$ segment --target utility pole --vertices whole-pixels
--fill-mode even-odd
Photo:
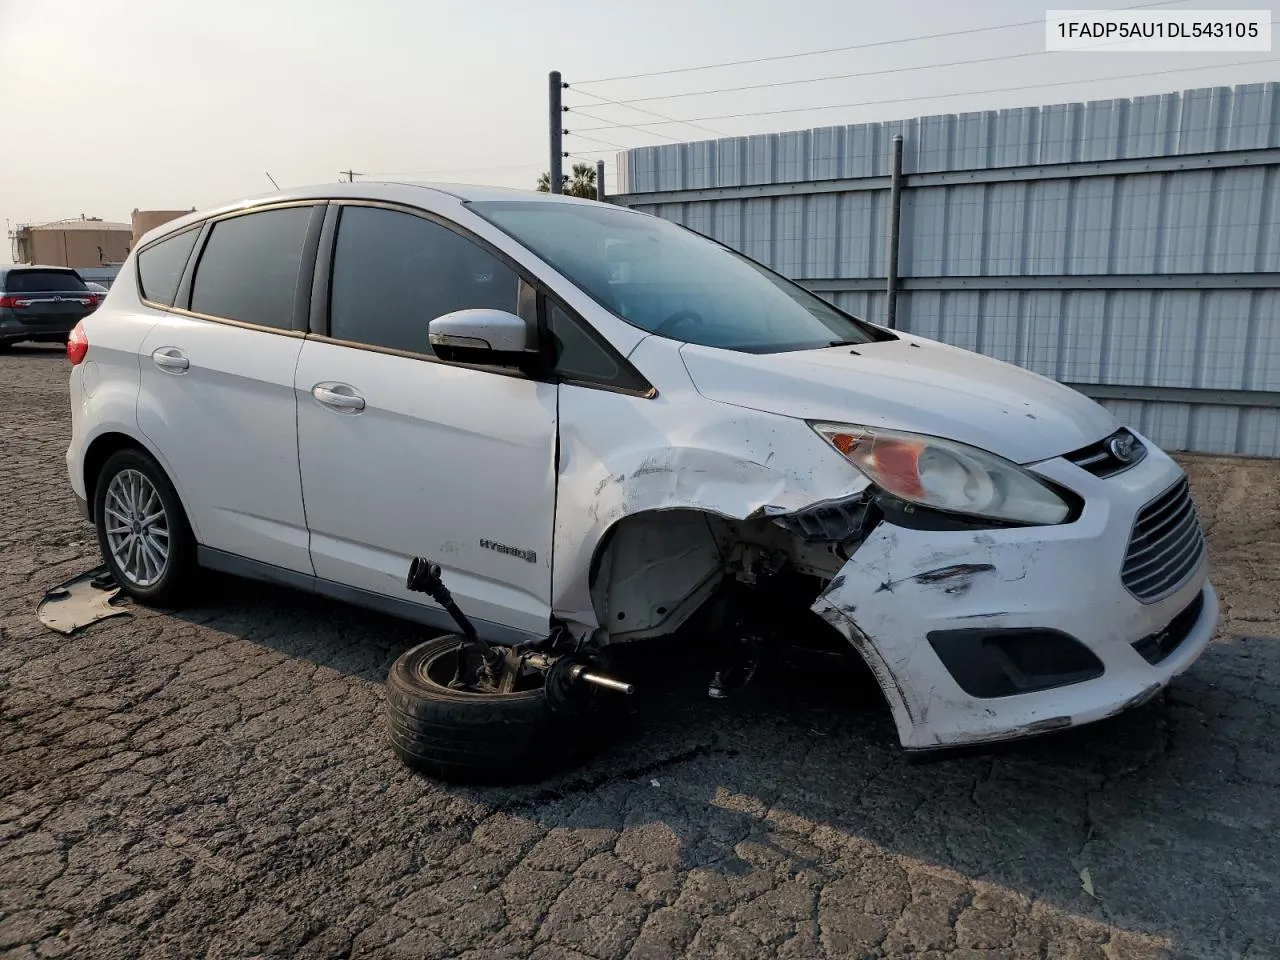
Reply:
[[[596,182],[597,200],[601,202],[606,202],[605,181],[605,164],[603,160],[596,160]]]
[[[354,182],[354,177],[364,175],[364,174],[349,169],[346,171],[339,171],[340,174],[346,177],[347,182]]]
[[[552,194],[562,194],[563,176],[562,166],[563,152],[562,139],[564,130],[563,124],[562,90],[563,86],[560,71],[551,71],[549,75],[549,112],[550,158],[549,188]]]

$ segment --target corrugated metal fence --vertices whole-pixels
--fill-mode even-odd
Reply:
[[[1280,84],[1267,83],[1136,98],[921,118],[636,149],[618,156],[624,195],[610,199],[678,222],[729,244],[866,318],[883,322],[892,137],[901,133],[905,142],[898,328],[1008,360],[1076,386],[1168,449],[1280,457]]]

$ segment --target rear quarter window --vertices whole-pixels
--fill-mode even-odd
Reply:
[[[5,291],[11,293],[84,292],[88,289],[75,271],[27,270],[10,271],[5,280]]]
[[[144,300],[167,306],[172,306],[186,264],[199,233],[199,226],[150,245],[138,254],[138,279],[140,294]]]

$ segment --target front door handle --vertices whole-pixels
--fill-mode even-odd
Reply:
[[[151,354],[154,364],[163,372],[180,375],[186,373],[190,366],[189,361],[179,348],[173,347],[159,347]]]
[[[364,409],[366,404],[364,398],[357,393],[354,388],[346,384],[333,382],[325,382],[314,385],[311,392],[314,398],[322,405],[333,410],[344,413],[358,413]]]

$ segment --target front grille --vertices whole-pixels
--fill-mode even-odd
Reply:
[[[1134,525],[1121,573],[1124,586],[1142,603],[1152,603],[1164,598],[1180,587],[1200,564],[1205,552],[1205,545],[1186,477],[1141,509]]]
[[[1094,475],[1103,478],[1112,476],[1127,470],[1143,460],[1147,454],[1147,447],[1127,429],[1122,429],[1096,443],[1064,455],[1067,459]],[[1122,460],[1116,456],[1114,441],[1120,441],[1130,451],[1127,459]]]

